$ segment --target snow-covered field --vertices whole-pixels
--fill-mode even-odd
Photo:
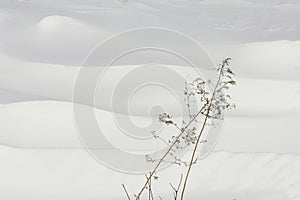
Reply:
[[[205,48],[215,64],[228,56],[232,58],[232,65],[238,85],[232,89],[232,97],[238,108],[229,112],[223,125],[221,138],[210,155],[198,163],[193,169],[186,199],[227,200],[300,200],[300,147],[299,143],[300,101],[300,62],[299,58],[300,46],[300,3],[296,0],[269,0],[265,1],[251,0],[175,0],[130,0],[126,1],[118,0],[75,0],[0,0],[0,199],[11,200],[27,200],[44,199],[66,200],[127,199],[120,184],[125,184],[131,194],[138,191],[144,181],[144,176],[118,172],[107,167],[96,161],[85,149],[80,141],[74,118],[73,90],[84,59],[94,47],[108,38],[123,31],[143,27],[161,27],[181,32],[193,38]],[[114,85],[127,74],[140,67],[144,60],[129,59],[111,66],[108,76],[103,78],[101,92],[96,93],[95,116],[99,124],[104,127],[106,136],[111,143],[127,151],[148,151],[157,148],[152,140],[138,140],[123,134],[115,125],[113,116],[122,117],[127,116],[127,108],[121,105],[112,109],[110,99]],[[143,125],[149,124],[149,106],[159,104],[178,117],[177,101],[171,98],[158,88],[145,88],[146,92],[136,94],[130,103],[130,117]],[[174,176],[177,170],[176,166],[160,171],[160,182],[154,185],[155,192],[166,199],[172,194],[167,182],[178,182],[178,176]],[[191,67],[172,62],[167,66],[185,77],[194,71]],[[97,150],[108,156],[113,155],[113,150],[105,146]],[[130,37],[117,45],[133,44],[140,38]],[[104,52],[111,55],[119,49],[108,46]],[[93,70],[105,71],[105,66],[99,66],[96,70],[92,67],[88,68],[93,75]],[[80,102],[86,107],[94,106],[88,101]],[[129,82],[121,87],[126,88],[132,87]],[[127,161],[120,158],[120,171],[123,163]],[[175,45],[185,47],[179,40]],[[151,43],[153,38],[149,36],[146,40]],[[94,65],[98,57],[89,64]],[[153,69],[160,65],[152,64]],[[146,56],[141,54],[134,58]]]

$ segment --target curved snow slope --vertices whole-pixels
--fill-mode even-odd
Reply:
[[[234,102],[238,105],[237,109],[229,114],[224,130],[224,135],[217,148],[221,150],[238,151],[293,153],[298,154],[300,150],[297,144],[298,125],[300,108],[300,82],[296,77],[300,77],[298,69],[300,65],[296,53],[300,47],[298,42],[279,41],[228,46],[228,50],[234,55],[232,64],[234,69],[237,73],[236,77],[238,84],[232,91]],[[78,140],[75,136],[71,103],[74,84],[80,68],[75,66],[41,63],[22,61],[12,57],[1,55],[0,76],[0,103],[8,105],[0,107],[0,118],[6,123],[2,123],[0,143],[20,147],[47,147],[51,148],[78,147]],[[146,117],[142,123],[149,123],[150,108],[155,105],[163,105],[166,110],[174,116],[180,115],[180,110],[176,97],[183,100],[182,92],[183,82],[178,82],[175,89],[180,95],[176,96],[157,86],[149,87],[135,93],[130,99],[126,98],[114,99],[120,103],[129,100],[128,104],[111,107],[111,100],[114,88],[124,76],[139,68],[139,65],[111,66],[101,83],[100,89],[96,94],[96,106],[99,110],[100,116],[108,116],[112,110],[115,114],[128,114],[128,107],[130,110],[130,114],[135,116]],[[176,72],[184,78],[189,74],[195,74],[188,66],[168,66],[172,72]],[[101,73],[103,69],[102,67],[91,67],[87,69]],[[220,60],[223,49],[217,50],[215,56]],[[130,79],[121,83],[126,89],[131,83]],[[91,106],[90,100],[81,103]],[[11,103],[24,101],[24,103],[16,104]],[[80,96],[86,96],[85,90]],[[45,102],[37,102],[42,99]]]
[[[144,180],[142,175],[134,176],[136,175],[121,174],[103,166],[91,158],[89,154],[82,150],[43,150],[17,149],[0,146],[0,175],[4,181],[0,181],[0,198],[8,200],[25,199],[39,199],[50,200],[54,198],[57,200],[87,200],[102,199],[113,200],[125,198],[121,184],[125,184],[130,194],[136,193],[140,188]],[[202,199],[217,200],[221,198],[225,200],[239,199],[248,200],[298,200],[300,197],[300,157],[293,155],[261,154],[245,153],[231,153],[220,152],[212,154],[204,160],[199,161],[193,168],[193,174],[190,178],[188,190],[186,198],[192,200]],[[160,181],[153,184],[153,189],[156,196],[160,195],[167,200],[172,195],[169,186],[169,182],[177,183],[180,175],[174,176],[179,168],[174,166],[167,170],[163,170],[159,173]]]
[[[239,53],[233,61],[233,67],[237,72],[236,78],[238,83],[237,87],[232,89],[232,95],[238,107],[236,114],[255,115],[262,115],[269,113],[293,115],[299,113],[300,106],[298,102],[300,101],[300,92],[299,94],[300,83],[297,78],[300,77],[299,62],[295,53],[300,46],[296,43],[293,49],[291,42],[290,51],[284,52],[285,48],[278,47],[267,55],[261,55],[252,49],[253,43],[249,49],[250,53]],[[195,70],[190,67],[184,66],[173,66],[151,65],[147,66],[148,70],[152,68],[155,69],[152,73],[147,73],[147,76],[155,78],[160,67],[165,68],[169,72],[178,75],[179,79],[175,82],[173,77],[166,73],[165,78],[167,82],[166,86],[172,90],[177,95],[174,95],[162,87],[153,85],[148,88],[142,88],[140,93],[133,93],[133,99],[129,95],[116,101],[128,101],[129,105],[125,104],[112,108],[111,102],[114,97],[115,87],[120,85],[124,88],[129,88],[129,93],[137,89],[130,86],[136,81],[129,78],[132,73],[136,77],[140,74],[145,77],[145,70],[137,71],[142,66],[136,65],[127,65],[123,66],[112,66],[105,72],[95,90],[95,105],[97,108],[123,114],[128,114],[128,105],[132,115],[137,115],[148,116],[150,107],[156,104],[166,105],[168,111],[174,115],[180,115],[178,107],[178,99],[182,101],[184,84],[185,77],[195,75]],[[73,91],[80,68],[69,66],[19,61],[5,56],[1,56],[2,62],[0,66],[0,86],[1,90],[0,103],[16,102],[26,100],[49,100],[66,101],[71,102]],[[100,67],[88,67],[87,70],[92,74],[96,74],[100,76],[105,68]],[[90,98],[81,100],[80,103],[92,106],[94,101]],[[256,49],[262,46],[262,51],[269,48],[267,44],[253,48]],[[87,91],[83,91],[79,95],[89,97]],[[281,52],[284,56],[276,56]],[[251,58],[245,55],[252,54]],[[134,86],[137,87],[141,86],[141,84]],[[280,42],[276,45],[280,46]]]
[[[0,107],[0,139],[0,143],[10,146],[28,148],[82,148],[75,126],[72,103],[52,101],[32,101],[30,102],[14,103]],[[300,154],[300,150],[298,140],[298,125],[299,121],[297,113],[285,113],[279,110],[282,114],[277,115],[277,112],[271,113],[268,111],[259,114],[254,111],[250,112],[253,116],[249,116],[242,113],[239,115],[228,115],[226,119],[222,132],[222,136],[215,149],[216,150],[239,152],[270,152],[283,153]],[[136,151],[151,150],[164,145],[152,139],[148,140],[142,140],[130,137],[122,132],[118,127],[115,121],[128,115],[125,115],[104,111],[100,109],[95,109],[95,114],[97,122],[106,138],[114,145],[123,149]],[[155,114],[155,118],[136,116],[130,116],[133,123],[138,126],[148,126],[151,121],[157,122],[157,117]],[[167,138],[177,130],[167,128],[161,134]],[[157,130],[157,128],[153,128],[144,133],[140,130],[131,134],[137,134],[136,137],[145,134],[150,137],[150,131]],[[127,124],[119,124],[123,129],[128,130]],[[105,148],[105,144],[100,144],[99,148]],[[89,108],[86,105],[82,108]]]

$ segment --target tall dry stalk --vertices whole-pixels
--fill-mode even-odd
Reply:
[[[229,102],[231,96],[224,94],[224,91],[228,89],[230,85],[235,85],[236,82],[233,79],[234,74],[229,66],[231,58],[227,58],[223,60],[218,69],[218,78],[216,84],[213,89],[211,97],[207,97],[209,94],[206,87],[208,83],[203,80],[199,78],[195,79],[192,84],[195,87],[193,92],[189,92],[186,86],[185,94],[187,97],[187,103],[189,114],[189,120],[183,128],[178,127],[169,114],[164,113],[159,116],[160,122],[164,123],[167,125],[173,125],[180,130],[179,134],[171,140],[171,144],[169,145],[167,151],[163,155],[158,161],[154,168],[146,178],[145,182],[141,189],[135,197],[136,200],[140,200],[142,194],[147,187],[151,182],[151,180],[159,167],[162,163],[166,161],[166,157],[174,150],[174,146],[176,149],[183,138],[187,145],[194,144],[194,147],[192,153],[191,158],[189,162],[184,162],[180,160],[176,159],[176,164],[184,163],[187,167],[187,171],[185,177],[183,186],[180,197],[183,200],[191,170],[193,165],[196,161],[195,156],[200,143],[201,143],[201,137],[205,129],[208,124],[208,119],[215,120],[219,120],[223,119],[224,111],[235,107],[235,105]],[[191,114],[190,107],[190,101],[189,97],[192,95],[201,95],[200,101],[204,103],[202,107],[198,110],[196,114]],[[196,121],[198,124],[197,118],[201,115],[205,116],[200,130],[197,136],[195,132],[197,128],[190,129],[191,124]],[[176,199],[177,199],[180,187],[180,184],[176,191]]]

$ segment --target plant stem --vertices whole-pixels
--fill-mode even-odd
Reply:
[[[199,143],[203,132],[205,128],[205,126],[209,117],[209,113],[211,109],[213,101],[214,100],[218,85],[219,85],[221,78],[223,74],[223,71],[222,71],[225,65],[225,63],[223,63],[221,67],[219,75],[218,80],[214,88],[212,96],[208,107],[207,112],[205,116],[205,118],[196,142],[195,146],[193,150],[192,156],[189,164],[188,169],[186,174],[184,183],[183,188],[181,194],[181,200],[183,200],[184,196],[184,191],[185,193],[187,183],[194,160]]]
[[[130,200],[130,197],[126,189],[124,184],[122,184],[122,186],[125,192],[128,199],[129,200]]]
[[[200,139],[205,127],[206,121],[207,123],[208,115],[206,115],[205,118],[204,122],[201,129],[200,134],[198,136],[195,146],[193,150],[192,158],[191,159],[188,167],[187,174],[186,174],[184,183],[181,195],[181,200],[183,200],[184,194],[186,187],[188,179],[191,169],[192,165],[193,165],[194,159],[196,153],[196,149],[197,150]],[[211,103],[208,109],[208,113],[211,107]]]

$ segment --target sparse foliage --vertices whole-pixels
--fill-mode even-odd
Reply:
[[[217,68],[218,74],[216,83],[211,87],[211,80],[207,81],[199,77],[189,83],[185,81],[184,95],[188,113],[188,121],[182,120],[182,127],[178,126],[179,123],[175,122],[171,114],[163,113],[159,115],[159,121],[167,126],[175,126],[179,132],[177,135],[173,135],[170,139],[166,140],[162,138],[153,131],[152,134],[155,139],[159,139],[167,145],[167,150],[162,157],[158,159],[147,155],[146,160],[147,162],[151,162],[156,164],[153,170],[146,176],[146,180],[139,193],[135,197],[136,200],[140,200],[142,193],[147,189],[149,194],[148,200],[153,200],[153,192],[151,188],[151,179],[156,180],[159,178],[156,174],[158,168],[162,163],[167,162],[178,165],[183,165],[187,167],[185,175],[181,175],[180,181],[177,188],[170,183],[173,193],[174,200],[183,200],[188,181],[192,167],[197,161],[196,154],[199,144],[208,142],[201,138],[202,135],[206,126],[214,126],[217,122],[217,120],[223,120],[225,111],[235,108],[235,104],[231,103],[231,98],[229,94],[227,94],[228,90],[231,86],[236,85],[236,82],[233,78],[235,75],[230,67],[230,58],[225,58]],[[193,148],[190,160],[186,161],[176,156],[176,151],[184,149],[190,146]],[[193,114],[191,107],[192,102],[191,98],[195,99],[201,105],[197,111]],[[167,156],[171,156],[174,160],[168,161],[166,160]]]

